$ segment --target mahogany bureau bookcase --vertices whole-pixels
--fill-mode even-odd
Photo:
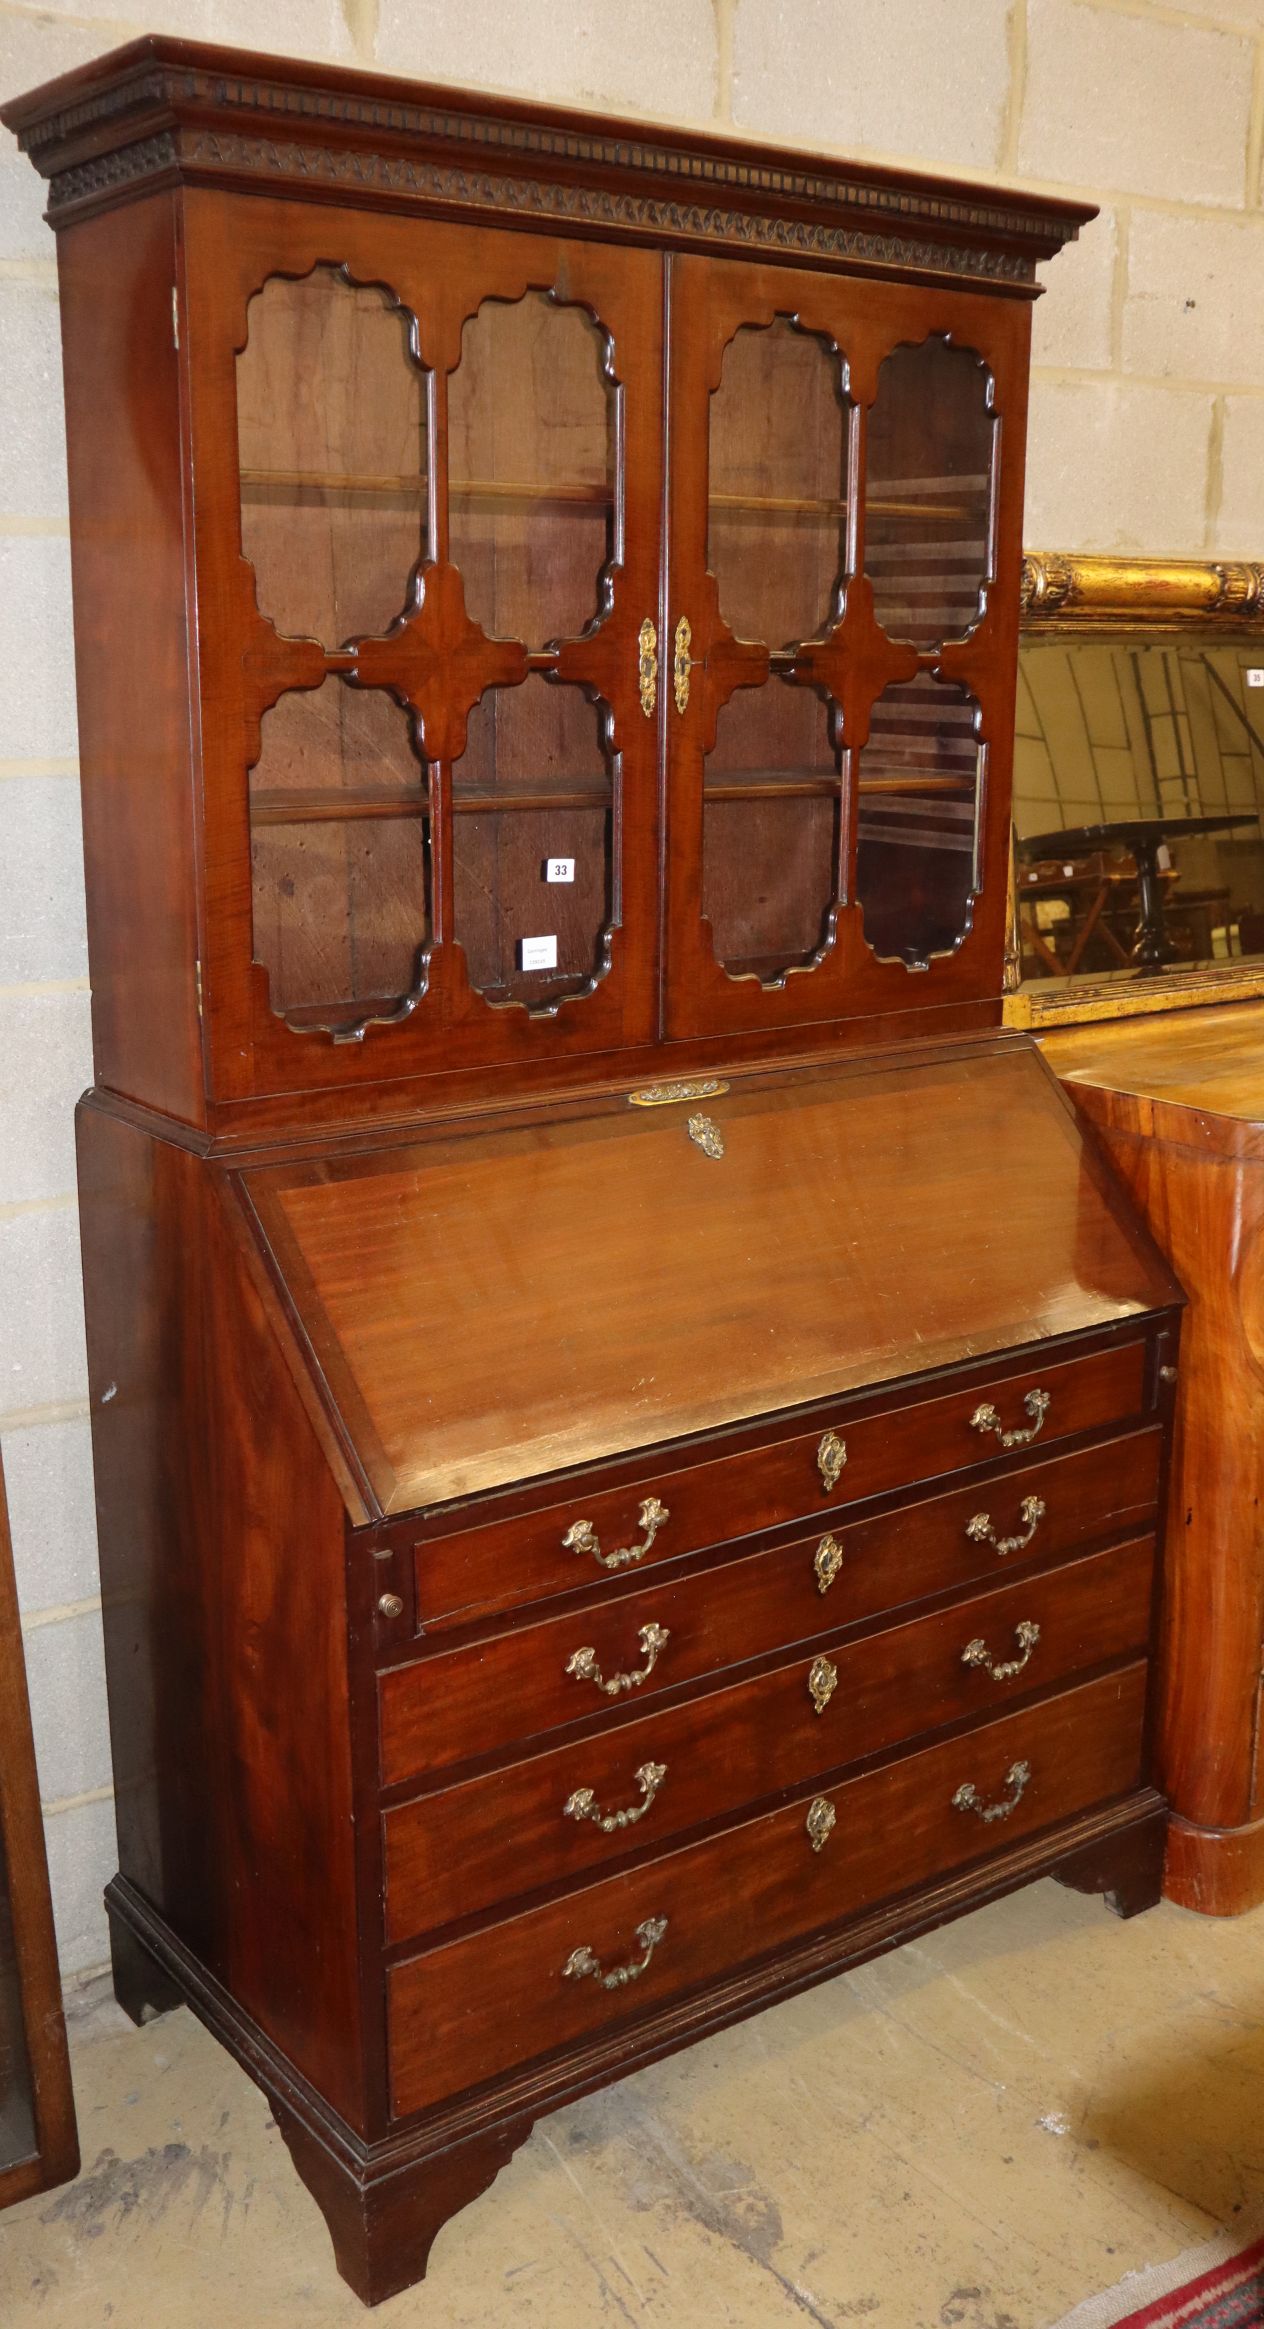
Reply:
[[[119,1996],[134,2013],[187,2000],[263,2087],[355,2289],[374,2301],[416,2279],[443,2220],[486,2185],[542,2111],[1043,1872],[1140,1909],[1157,1897],[1166,1817],[1149,1748],[1161,1489],[1181,1294],[1030,1039],[1001,1029],[1027,359],[1034,268],[1090,215],[1083,208],[153,38],[9,105],[5,117],[50,183],[62,285],[96,1080],[80,1111],[83,1240],[121,1867],[108,1892]]]

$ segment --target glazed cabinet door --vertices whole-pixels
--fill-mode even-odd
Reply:
[[[689,256],[672,261],[670,500],[666,1027],[681,1038],[968,1004],[1001,992],[1029,318],[1020,302]]]
[[[647,1040],[653,1030],[656,981],[656,608],[660,543],[662,388],[661,263],[654,253],[309,204],[234,199],[205,191],[187,197],[183,318],[188,333],[204,799],[203,1007],[212,1091],[225,1098],[523,1061]]]

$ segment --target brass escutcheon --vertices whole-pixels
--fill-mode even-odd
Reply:
[[[831,1492],[836,1485],[847,1462],[846,1443],[831,1429],[825,1432],[818,1445],[816,1461],[825,1492]]]
[[[725,1144],[721,1131],[712,1118],[702,1113],[696,1113],[687,1120],[687,1130],[690,1140],[710,1158],[721,1159],[725,1152]]]
[[[814,1852],[819,1853],[826,1842],[836,1823],[836,1814],[834,1806],[827,1798],[818,1797],[812,1802],[806,1817],[806,1830]]]
[[[837,1668],[823,1655],[814,1659],[809,1669],[807,1680],[807,1688],[817,1714],[823,1714],[836,1689],[838,1681]]]
[[[673,668],[674,698],[677,711],[682,716],[686,712],[690,697],[692,659],[690,655],[692,640],[691,625],[687,617],[681,615],[675,627]]]
[[[641,707],[646,719],[652,717],[656,705],[658,664],[656,655],[657,635],[653,622],[647,617],[642,623],[638,638],[638,681]]]
[[[812,1562],[819,1592],[824,1595],[833,1583],[843,1564],[843,1553],[833,1534],[827,1533],[818,1546]]]

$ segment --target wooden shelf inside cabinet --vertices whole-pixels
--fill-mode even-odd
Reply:
[[[705,799],[709,802],[765,801],[800,798],[833,798],[843,786],[841,776],[797,777],[786,780],[757,773],[750,776],[708,779],[705,786]],[[973,779],[935,775],[862,779],[855,789],[862,798],[875,795],[895,797],[970,797],[974,789]]]
[[[251,821],[256,828],[306,823],[347,822],[388,818],[428,819],[433,814],[429,796],[423,792],[303,791],[262,791],[251,798]],[[452,814],[525,813],[548,811],[608,811],[612,805],[609,792],[573,787],[534,791],[452,791]]]
[[[814,516],[825,515],[845,517],[850,507],[849,497],[797,496],[773,496],[713,491],[708,494],[709,509],[739,515]],[[937,521],[974,518],[979,513],[970,506],[954,503],[930,503],[913,496],[874,495],[866,494],[866,509],[869,514],[906,514]]]
[[[326,493],[401,495],[422,499],[429,489],[426,473],[355,473],[302,470],[244,468],[239,472],[241,487],[293,491],[314,490]],[[613,487],[608,484],[551,484],[527,480],[451,479],[446,484],[450,501],[522,501],[608,508],[614,500]]]
[[[239,473],[241,487],[288,491],[425,496],[428,482],[425,473],[371,474],[299,470],[242,468]],[[611,485],[549,484],[527,480],[451,478],[446,486],[450,501],[524,501],[598,507],[611,505],[614,495]],[[746,515],[845,517],[850,507],[849,497],[776,496],[715,491],[708,495],[710,509]],[[941,521],[976,516],[969,504],[928,502],[913,495],[868,495],[866,505],[871,514],[906,514]]]

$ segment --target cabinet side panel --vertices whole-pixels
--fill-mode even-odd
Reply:
[[[343,1504],[281,1353],[263,1298],[242,1267],[227,1212],[233,1192],[207,1163],[116,1120],[90,1099],[79,1111],[80,1176],[94,1448],[121,1869],[294,2063],[353,2125],[363,2127]]]
[[[180,397],[173,303],[177,239],[175,198],[161,194],[62,231],[58,242],[67,425],[76,661],[95,1058],[98,1081],[193,1123],[203,1118],[203,1082],[196,984],[198,952],[185,575]]]

